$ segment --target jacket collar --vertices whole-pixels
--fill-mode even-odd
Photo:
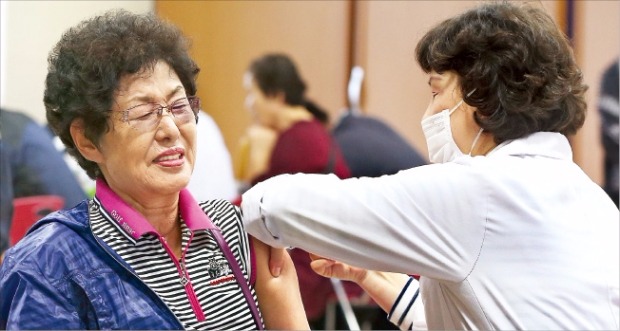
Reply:
[[[121,229],[136,240],[148,233],[159,235],[150,223],[137,211],[118,196],[107,184],[104,179],[98,178],[96,182],[96,197],[110,217],[119,225]],[[215,227],[210,219],[201,208],[187,189],[182,189],[179,194],[179,211],[182,219],[190,230],[194,231],[199,230],[214,229]]]

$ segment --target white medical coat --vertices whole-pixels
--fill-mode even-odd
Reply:
[[[271,245],[300,247],[310,252],[364,268],[421,275],[420,294],[424,301],[428,329],[619,329],[619,211],[603,190],[574,163],[568,140],[561,134],[544,132],[502,144],[485,156],[463,156],[450,163],[417,167],[391,176],[341,180],[332,175],[282,175],[263,182],[244,194],[242,207],[248,233]]]

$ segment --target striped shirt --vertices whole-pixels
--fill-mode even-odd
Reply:
[[[182,257],[177,260],[163,238],[136,212],[127,211],[121,212],[124,208],[131,208],[126,204],[117,210],[113,205],[121,200],[105,184],[97,183],[97,196],[91,201],[90,220],[93,233],[114,250],[134,270],[136,275],[156,293],[176,316],[185,329],[195,330],[218,329],[256,329],[249,307],[227,260],[209,231],[205,228],[198,228],[183,218],[192,215],[191,210],[184,213],[183,196],[195,203],[186,190],[180,195],[180,218],[182,233]],[[199,204],[200,208],[221,231],[246,278],[252,274],[248,238],[244,231],[238,209],[226,200],[211,200]],[[249,286],[253,297],[257,301],[253,286]]]

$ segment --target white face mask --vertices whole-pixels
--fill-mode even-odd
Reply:
[[[463,154],[455,142],[452,135],[450,121],[450,115],[463,103],[463,99],[451,109],[446,109],[438,113],[423,119],[421,123],[426,140],[429,154],[429,159],[431,163],[444,163],[452,161]],[[468,155],[470,155],[483,130],[482,127],[473,142]]]

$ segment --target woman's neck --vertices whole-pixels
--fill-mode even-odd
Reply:
[[[178,203],[178,199],[175,200],[165,203],[155,205],[151,203],[149,206],[140,205],[138,206],[134,206],[144,217],[164,240],[178,259],[181,255],[181,230]]]
[[[492,134],[486,133],[483,131],[471,154],[472,156],[479,155],[486,155],[498,145],[495,142],[494,137]]]
[[[313,116],[307,109],[302,106],[287,106],[282,109],[276,122],[276,130],[281,133],[281,132],[285,131],[295,124],[301,121],[309,121],[313,120]]]
[[[180,257],[181,247],[181,229],[179,215],[179,191],[159,192],[154,192],[147,190],[142,190],[130,191],[124,190],[112,183],[106,182],[110,189],[115,192],[118,197],[140,214],[167,243],[177,257]]]

